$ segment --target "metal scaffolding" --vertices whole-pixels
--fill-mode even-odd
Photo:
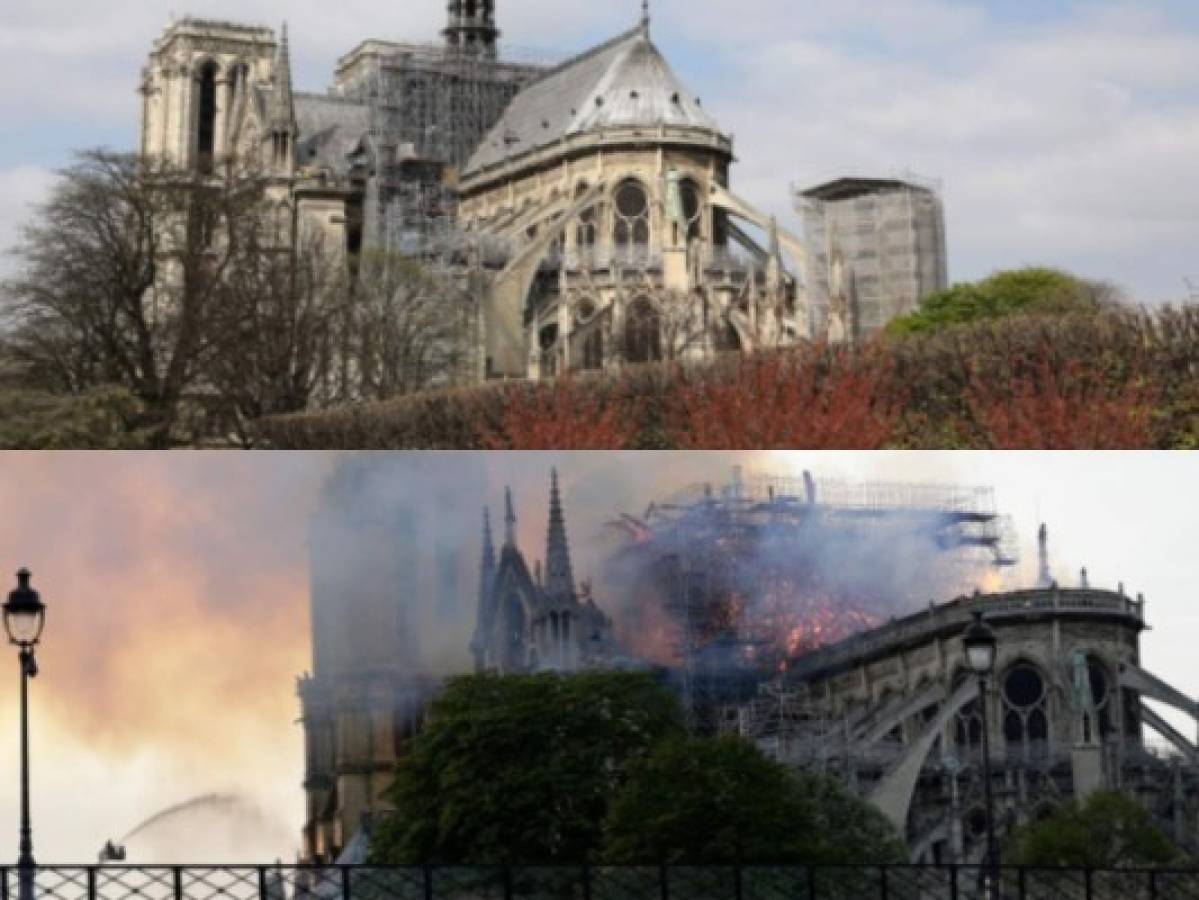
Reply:
[[[534,62],[511,62],[456,51],[444,45],[365,41],[338,62],[333,94],[364,103],[367,107],[368,139],[375,166],[366,183],[366,242],[411,254],[424,254],[433,241],[443,239],[454,230],[456,178],[486,133],[493,127],[514,95],[544,70]]]
[[[626,515],[612,525],[624,539],[607,564],[607,577],[639,598],[630,615],[646,617],[633,643],[655,633],[654,646],[635,646],[635,650],[672,668],[690,721],[703,731],[714,727],[720,705],[749,699],[758,685],[787,670],[802,654],[923,606],[931,598],[975,588],[994,571],[1016,562],[1010,521],[996,513],[990,488],[818,481],[807,472],[801,477],[744,475],[738,468],[726,486],[696,485],[650,506],[641,517]]]

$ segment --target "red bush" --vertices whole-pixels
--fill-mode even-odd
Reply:
[[[1036,449],[1057,450],[1080,449],[1147,449],[1156,445],[1152,417],[1160,393],[1134,370],[1114,384],[1096,364],[1070,360],[1055,365],[1049,348],[1043,348],[1041,357],[1011,376],[1008,382],[973,374],[967,398],[975,421],[985,434],[986,444],[997,450]]]
[[[482,444],[488,450],[593,450],[624,449],[633,445],[639,431],[639,416],[634,403],[622,401],[606,394],[594,384],[581,385],[566,376],[549,385],[519,385],[508,388],[501,398],[503,408],[501,429],[482,428]]]
[[[816,346],[802,351],[746,356],[740,360],[732,377],[700,379],[681,385],[666,409],[667,427],[676,446],[685,449],[879,449],[890,439],[903,408],[893,381],[893,365],[889,355],[877,347],[858,353]]]

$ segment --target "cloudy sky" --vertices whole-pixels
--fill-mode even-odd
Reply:
[[[295,677],[309,668],[307,526],[337,456],[323,453],[235,454],[8,453],[0,470],[0,584],[6,592],[18,565],[30,566],[49,610],[39,678],[32,684],[35,840],[40,862],[89,862],[106,838],[119,838],[159,809],[208,793],[237,794],[254,830],[232,849],[208,827],[209,844],[198,843],[193,819],[186,844],[158,844],[175,857],[292,859],[302,815],[302,764]],[[1193,604],[1199,566],[1194,553],[1194,511],[1199,505],[1199,456],[1180,454],[865,453],[495,454],[443,454],[421,477],[476,484],[480,466],[493,508],[511,482],[521,518],[521,543],[533,554],[543,537],[548,466],[559,466],[577,576],[589,576],[604,523],[622,511],[639,511],[652,499],[700,481],[725,482],[734,463],[755,471],[796,474],[808,467],[819,477],[994,485],[997,507],[1015,518],[1025,564],[1011,582],[1025,585],[1035,572],[1035,523],[1049,522],[1054,572],[1063,583],[1075,583],[1079,566],[1088,565],[1094,584],[1145,593],[1152,627],[1141,640],[1145,665],[1193,696],[1199,694],[1193,643],[1199,616]],[[0,646],[0,823],[0,847],[15,846],[17,660]],[[475,568],[480,497],[472,495],[445,514],[461,516],[466,567]],[[394,482],[377,493],[388,504],[419,495],[400,460]],[[129,843],[134,859],[153,862],[156,848],[137,838]],[[456,641],[458,665],[467,665],[464,636]]]
[[[654,0],[655,36],[685,80],[738,141],[734,188],[794,225],[788,188],[844,173],[893,174],[907,170],[942,181],[947,207],[951,280],[970,280],[999,268],[1045,263],[1116,282],[1138,301],[1155,302],[1185,296],[1184,277],[1199,280],[1199,67],[1199,5],[1186,0]],[[103,145],[127,149],[136,143],[138,74],[151,42],[174,12],[274,24],[290,20],[299,87],[323,91],[337,56],[364,38],[433,39],[445,10],[441,0],[405,0],[401,2],[290,0],[43,0],[9,5],[0,23],[0,102],[0,244],[11,244],[15,227],[75,148]],[[633,24],[639,0],[498,0],[499,14],[508,44],[554,57],[573,53]]]

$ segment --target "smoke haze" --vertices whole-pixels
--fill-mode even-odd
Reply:
[[[392,608],[413,669],[439,675],[466,668],[476,601],[482,506],[490,505],[496,541],[502,538],[504,485],[513,488],[519,544],[531,563],[543,557],[551,465],[559,468],[576,579],[596,579],[596,601],[612,610],[617,598],[600,576],[616,539],[605,523],[692,484],[727,482],[733,468],[796,474],[807,467],[819,477],[996,484],[998,509],[1018,516],[1023,565],[1013,581],[1031,581],[1037,517],[1050,521],[1054,574],[1066,584],[1087,563],[1095,585],[1146,591],[1155,630],[1145,635],[1145,656],[1159,674],[1182,687],[1191,682],[1187,636],[1196,624],[1187,600],[1194,578],[1191,524],[1199,466],[1180,455],[1094,454],[779,454],[729,453],[251,454],[9,453],[0,458],[0,587],[8,591],[16,567],[28,565],[49,609],[39,676],[32,685],[34,847],[41,862],[88,862],[107,838],[117,839],[157,812],[207,794],[237,797],[236,804],[204,808],[188,829],[130,838],[130,862],[210,858],[261,862],[294,856],[303,813],[301,736],[295,676],[314,667],[309,610],[341,620],[355,595]],[[16,655],[0,653],[0,846],[16,847]],[[196,833],[238,837],[202,845]],[[1136,521],[1135,538],[1122,526]]]

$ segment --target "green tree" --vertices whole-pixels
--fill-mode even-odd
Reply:
[[[614,800],[605,825],[604,861],[624,865],[659,863],[690,865],[790,863],[893,862],[904,860],[904,847],[888,822],[873,807],[848,793],[838,782],[818,775],[796,775],[739,737],[691,738],[668,740],[631,767],[629,780]]]
[[[925,298],[914,313],[893,320],[886,328],[888,334],[901,335],[934,332],[951,326],[1021,314],[1057,315],[1098,310],[1114,302],[1117,292],[1108,284],[1087,281],[1052,268],[1025,268],[997,273],[979,282],[959,284]]]
[[[1008,839],[1005,861],[1032,866],[1077,866],[1113,868],[1178,864],[1183,854],[1153,822],[1148,811],[1128,795],[1113,791],[1100,791],[1093,794],[1082,804],[1072,801],[1065,803],[1047,818],[1018,827]]]
[[[400,813],[381,823],[373,835],[372,858],[379,863],[513,864],[578,863],[595,857],[600,846],[602,822],[631,762],[648,754],[659,741],[683,730],[676,698],[649,674],[597,672],[565,676],[550,674],[519,676],[474,675],[452,679],[432,705],[428,720],[399,763],[390,796]]]

